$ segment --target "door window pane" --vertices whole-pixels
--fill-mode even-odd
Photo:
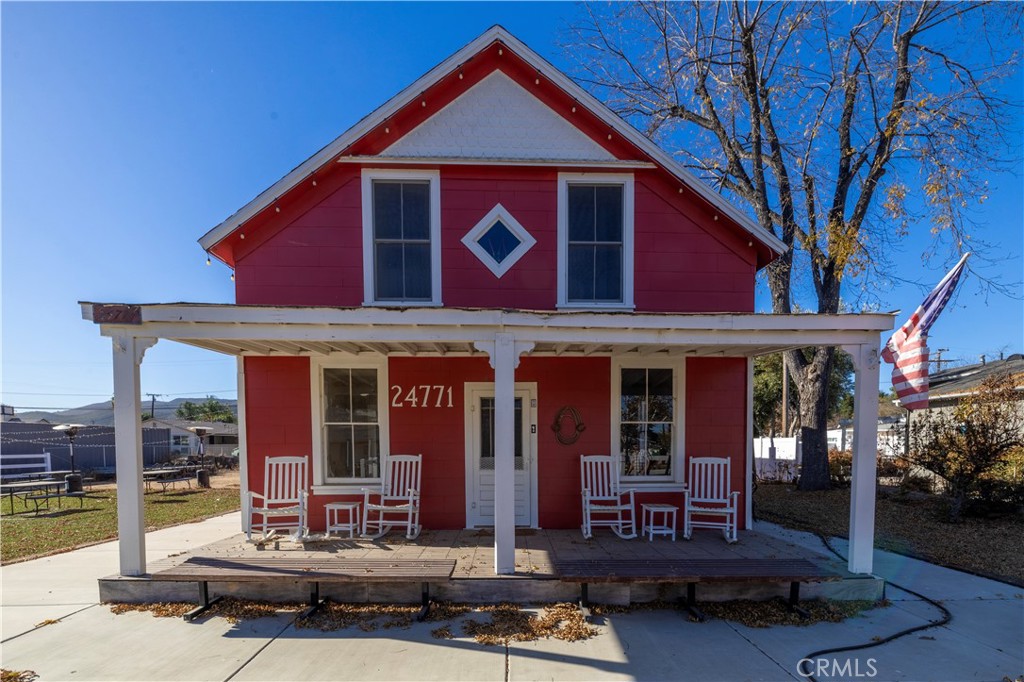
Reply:
[[[480,471],[493,471],[495,458],[495,399],[491,397],[482,397],[480,401]],[[524,470],[522,432],[522,398],[514,398],[514,467],[517,471]]]

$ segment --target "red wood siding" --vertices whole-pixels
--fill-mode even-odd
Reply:
[[[580,524],[580,488],[579,455],[586,452],[599,453],[608,451],[610,362],[607,358],[524,358],[516,372],[517,382],[536,382],[538,386],[538,509],[540,526],[550,528],[573,527]],[[464,382],[493,382],[493,371],[485,358],[432,359],[394,358],[389,361],[390,383],[406,388],[419,385],[449,385],[453,387],[453,408],[391,408],[391,451],[397,453],[422,453],[424,458],[422,518],[424,526],[430,528],[462,528],[466,526],[465,465],[466,460]],[[587,427],[577,442],[570,446],[560,445],[550,427],[559,409],[566,404],[580,410]]]
[[[728,457],[731,461],[731,488],[740,492],[740,528],[744,528],[745,488],[744,480],[746,465],[746,383],[747,379],[746,360],[742,358],[689,358],[686,367],[686,452],[688,457]]]
[[[312,445],[312,429],[310,399],[310,374],[309,359],[304,357],[246,357],[245,362],[245,411],[247,442],[247,481],[250,490],[263,493],[264,460],[271,456],[310,456]],[[312,481],[312,461],[309,465],[310,484]]]
[[[579,455],[609,452],[611,379],[609,358],[524,357],[516,373],[517,382],[536,382],[538,394],[537,452],[539,525],[546,528],[575,528],[581,524]],[[465,468],[464,382],[493,382],[493,372],[484,358],[393,358],[388,362],[391,386],[452,385],[453,407],[393,407],[389,408],[391,453],[423,453],[422,522],[427,529],[453,529],[465,527]],[[312,456],[309,359],[248,357],[245,361],[248,483],[251,490],[262,492],[263,460],[269,455]],[[685,445],[688,456],[726,456],[732,459],[732,486],[741,492],[741,510],[744,503],[746,360],[739,358],[692,358],[687,360]],[[550,426],[559,410],[567,404],[579,410],[586,427],[577,442],[568,446],[559,444]],[[341,499],[362,499],[358,496],[314,495],[310,504],[310,528],[316,532],[325,528],[324,503]],[[637,493],[637,516],[642,502],[663,502],[682,507],[682,493]]]
[[[237,252],[236,279],[236,302],[240,304],[334,306],[359,306],[363,297],[362,258],[361,182],[359,169],[348,168],[318,183],[316,194],[311,191],[302,204],[296,207],[297,217],[285,224],[279,224],[248,235]]]
[[[557,173],[554,169],[470,167],[443,167],[441,176],[442,266],[442,299],[446,306],[553,310],[556,304],[557,248]],[[652,173],[637,175],[635,229],[635,302],[637,311],[686,312],[752,312],[754,308],[755,259],[752,248],[713,220],[713,214],[685,194],[675,194]],[[359,306],[363,300],[362,241],[359,171],[351,169],[322,184],[325,195],[321,203],[312,202],[297,218],[273,232],[269,229],[247,238],[236,269],[236,300],[241,304]],[[499,202],[537,239],[537,243],[505,276],[498,280],[461,241],[462,237]]]

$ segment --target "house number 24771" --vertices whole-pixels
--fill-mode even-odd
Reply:
[[[436,385],[414,385],[407,390],[399,385],[392,385],[391,390],[391,406],[396,408],[407,407],[449,407],[453,407],[452,386]]]

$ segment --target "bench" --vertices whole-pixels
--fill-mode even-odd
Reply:
[[[191,557],[179,565],[152,573],[150,578],[154,580],[188,582],[198,582],[200,594],[200,606],[184,615],[184,619],[190,621],[202,614],[222,598],[209,599],[208,582],[307,582],[310,588],[309,607],[301,616],[307,618],[329,600],[319,596],[319,583],[380,582],[421,582],[422,605],[416,620],[425,620],[430,604],[429,587],[430,581],[449,581],[454,570],[455,560],[352,560],[335,557],[315,558],[294,558],[280,557],[237,559],[206,557]]]
[[[759,582],[790,583],[788,607],[806,618],[809,614],[798,606],[801,583],[838,580],[842,577],[838,572],[805,559],[739,559],[625,559],[569,560],[555,561],[554,566],[560,581],[580,583],[580,609],[589,620],[588,585],[594,583],[663,583],[686,584],[687,592],[684,606],[697,620],[704,621],[706,616],[696,607],[696,587],[698,583]]]
[[[23,498],[27,507],[27,501],[33,501],[35,506],[34,512],[37,516],[41,508],[39,503],[44,502],[44,508],[49,512],[49,500],[55,498],[58,500],[58,507],[61,508],[61,499],[66,497],[78,499],[81,508],[83,507],[85,494],[84,492],[49,492],[45,493],[28,495]]]
[[[157,483],[161,485],[163,493],[166,493],[168,486],[172,486],[177,483],[183,482],[187,483],[189,488],[191,488],[192,477],[176,477],[178,478],[158,479],[153,479],[145,481],[148,489],[151,483]]]

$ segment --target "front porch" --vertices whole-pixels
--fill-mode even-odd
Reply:
[[[849,571],[871,574],[873,545],[879,333],[892,328],[892,314],[826,315],[699,314],[420,308],[322,308],[187,304],[82,304],[82,313],[113,341],[121,576],[146,575],[139,415],[141,408],[139,373],[145,351],[162,338],[238,357],[239,437],[242,494],[263,487],[259,472],[267,456],[287,453],[307,458],[312,470],[310,489],[313,531],[323,530],[324,503],[361,498],[362,486],[379,482],[377,465],[391,454],[424,453],[423,525],[430,530],[493,526],[494,534],[483,536],[492,554],[489,577],[518,574],[522,564],[515,527],[571,528],[579,526],[579,455],[591,453],[618,454],[629,430],[637,431],[628,446],[646,455],[650,433],[666,433],[656,454],[669,457],[669,466],[628,481],[647,502],[665,502],[685,489],[686,458],[716,456],[732,459],[732,489],[740,494],[740,530],[752,525],[753,444],[753,358],[759,355],[816,345],[841,346],[851,354],[856,368]],[[326,375],[333,368],[371,372],[370,389],[363,390],[365,420],[336,422],[352,430],[351,442],[327,437],[336,424],[325,416]],[[665,415],[654,421],[622,407],[623,381],[630,368],[665,370]],[[480,430],[469,415],[482,406],[470,401],[473,386],[488,385],[493,451],[485,468],[482,448],[471,445]],[[580,407],[589,428],[577,430],[581,440],[558,443],[548,425],[561,406]],[[534,412],[520,426],[529,445],[521,456],[515,452],[516,401]],[[350,457],[346,468],[329,462],[330,452],[356,453],[356,445],[367,452],[365,472]],[[485,495],[479,482],[485,470],[492,481]],[[477,518],[470,512],[487,504],[489,517]],[[516,393],[537,384],[540,397]],[[334,412],[356,414],[356,401]],[[521,478],[530,489],[521,499],[517,483]],[[634,393],[647,402],[648,382]]]
[[[506,601],[538,603],[576,600],[580,589],[575,583],[560,581],[557,565],[560,561],[591,560],[603,561],[686,560],[708,559],[746,561],[752,565],[765,560],[803,559],[839,575],[840,580],[807,584],[802,592],[803,598],[860,599],[874,600],[882,597],[883,581],[872,576],[851,574],[839,560],[753,529],[744,532],[739,543],[727,544],[717,531],[696,531],[691,541],[657,538],[652,542],[641,539],[623,540],[606,531],[596,533],[590,541],[583,538],[579,530],[549,530],[518,528],[515,537],[515,573],[503,575],[495,574],[494,533],[490,530],[426,530],[414,541],[394,532],[381,540],[329,538],[296,542],[286,536],[259,544],[247,543],[241,534],[151,564],[149,574],[138,577],[110,576],[99,580],[101,601],[151,602],[162,601],[196,601],[199,593],[196,583],[153,580],[153,574],[179,565],[192,558],[229,559],[244,566],[247,560],[288,559],[294,570],[326,560],[386,560],[394,564],[427,560],[454,560],[456,565],[450,581],[429,586],[434,599],[473,603]],[[321,586],[320,594],[337,601],[399,603],[419,601],[419,582],[369,580]],[[685,592],[685,585],[656,584],[640,580],[590,586],[589,598],[595,602],[625,605],[681,597]],[[210,597],[225,595],[282,602],[304,602],[309,596],[308,586],[298,579],[293,581],[257,582],[210,582]],[[720,601],[743,598],[762,599],[787,595],[788,583],[745,581],[701,585],[699,600]]]

